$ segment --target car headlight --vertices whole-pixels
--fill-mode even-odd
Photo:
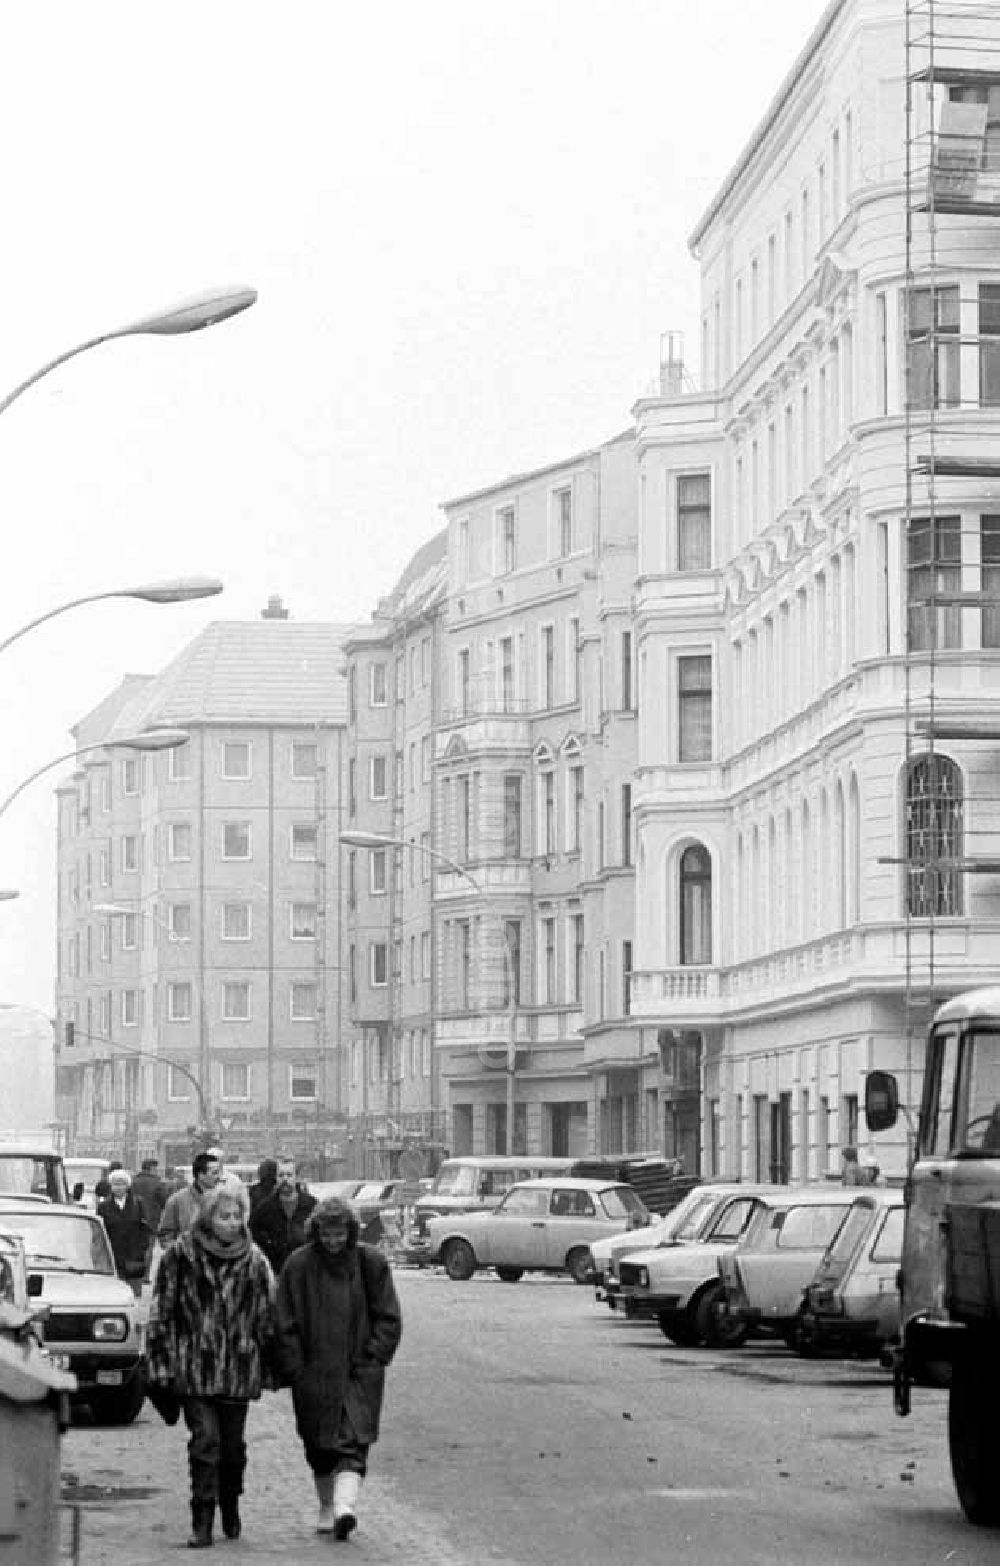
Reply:
[[[92,1324],[92,1336],[97,1341],[114,1341],[119,1342],[128,1338],[129,1326],[126,1318],[120,1315],[96,1316]]]

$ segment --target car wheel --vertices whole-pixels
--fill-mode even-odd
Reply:
[[[699,1338],[697,1331],[686,1312],[661,1312],[657,1318],[662,1333],[677,1346],[686,1347],[698,1346]]]
[[[811,1359],[818,1358],[820,1354],[820,1344],[811,1318],[806,1313],[801,1313],[783,1334],[789,1348],[801,1357]]]
[[[466,1281],[472,1277],[476,1269],[476,1258],[471,1246],[465,1240],[455,1240],[448,1245],[444,1258],[444,1264],[447,1275],[452,1281]]]
[[[997,1393],[1000,1388],[1000,1361],[996,1357],[984,1365],[982,1357],[970,1356],[969,1360],[960,1360],[953,1366],[948,1411],[949,1450],[954,1483],[962,1509],[970,1522],[976,1525],[993,1527],[1000,1524],[1000,1497],[996,1484],[995,1445],[995,1414]]]
[[[579,1247],[570,1251],[566,1257],[565,1266],[567,1271],[575,1284],[584,1285],[590,1282],[592,1271],[592,1263],[589,1248]]]
[[[693,1310],[693,1317],[699,1340],[709,1347],[732,1348],[743,1346],[750,1332],[747,1324],[729,1314],[724,1286],[721,1282],[707,1287],[698,1298]]]
[[[141,1371],[134,1374],[130,1380],[120,1388],[90,1392],[88,1400],[95,1423],[107,1426],[131,1424],[137,1417],[145,1401],[145,1378]]]

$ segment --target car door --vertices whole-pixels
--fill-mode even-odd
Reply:
[[[480,1245],[478,1236],[475,1248],[480,1262],[485,1265],[508,1266],[528,1269],[546,1266],[544,1256],[545,1234],[548,1223],[549,1189],[529,1186],[514,1186],[497,1207],[481,1215],[479,1222]]]
[[[597,1211],[593,1193],[584,1188],[560,1188],[551,1191],[547,1221],[543,1236],[542,1252],[544,1257],[543,1266],[561,1269],[570,1250],[580,1246],[588,1247],[593,1234]]]

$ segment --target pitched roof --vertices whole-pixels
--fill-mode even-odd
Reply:
[[[352,626],[277,620],[212,623],[123,707],[110,733],[124,733],[152,726],[180,726],[203,723],[286,725],[347,722],[346,683],[343,672],[343,646]]]

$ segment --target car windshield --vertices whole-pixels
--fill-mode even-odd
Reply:
[[[674,1231],[673,1238],[680,1241],[689,1241],[695,1238],[709,1215],[715,1211],[719,1203],[719,1196],[709,1193],[697,1197],[687,1214]]]
[[[725,1203],[718,1214],[708,1226],[702,1239],[708,1242],[735,1242],[743,1235],[759,1205],[756,1199],[744,1196],[734,1198]]]
[[[439,1171],[432,1189],[432,1195],[474,1196],[476,1188],[476,1171],[472,1166],[459,1164],[450,1166],[446,1164]]]
[[[994,1028],[978,1028],[972,1032],[960,1059],[956,1137],[959,1151],[977,1156],[1000,1157],[1000,1031]]]
[[[38,1195],[47,1196],[54,1201],[63,1202],[69,1199],[61,1157],[54,1154],[15,1154],[0,1150],[0,1194],[17,1195]]]
[[[105,1232],[99,1220],[68,1213],[58,1213],[40,1205],[39,1211],[0,1212],[0,1226],[23,1237],[28,1264],[44,1260],[47,1265],[110,1275],[115,1274],[115,1267]]]
[[[600,1202],[607,1216],[613,1220],[636,1214],[644,1214],[648,1211],[641,1199],[631,1187],[624,1185],[600,1192]]]

